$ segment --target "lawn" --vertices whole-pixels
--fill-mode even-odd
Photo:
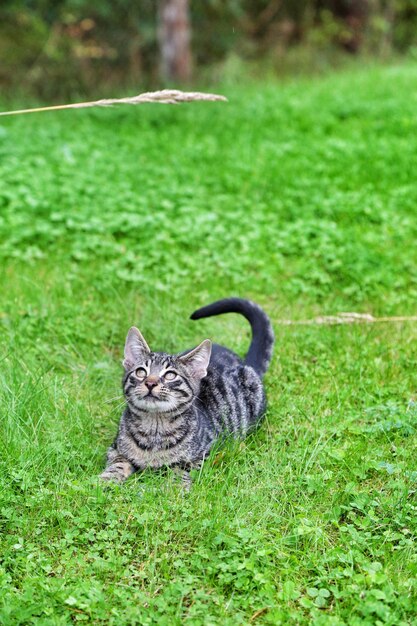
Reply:
[[[348,310],[382,316],[415,315],[417,298],[417,66],[407,64],[382,68],[363,68],[323,78],[222,87],[230,103],[86,110],[6,118],[0,124],[0,241],[1,475],[0,623],[4,626],[69,624],[231,626],[242,624],[395,625],[415,624],[417,605],[417,504],[416,431],[417,323],[293,326],[279,324],[280,319],[301,320]],[[275,355],[266,379],[269,407],[263,426],[244,442],[228,444],[212,453],[189,494],[183,494],[171,472],[138,474],[122,486],[103,487],[98,481],[106,449],[116,432],[122,403],[120,385],[122,348],[128,327],[136,323],[153,349],[181,351],[209,337],[244,354],[249,342],[249,325],[236,314],[194,323],[187,318],[195,308],[232,294],[260,302],[275,323]]]

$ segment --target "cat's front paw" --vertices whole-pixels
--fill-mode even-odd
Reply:
[[[99,476],[100,481],[106,482],[106,483],[110,482],[118,484],[122,483],[125,479],[126,478],[122,475],[118,474],[114,472],[110,472],[104,471]]]

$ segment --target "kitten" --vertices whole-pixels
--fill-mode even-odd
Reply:
[[[189,482],[189,470],[198,467],[208,454],[214,442],[222,436],[243,436],[258,423],[265,410],[266,402],[262,380],[271,359],[274,336],[269,318],[258,305],[243,299],[231,298],[218,301],[196,311],[190,318],[194,320],[230,312],[240,313],[250,322],[252,329],[252,341],[247,355],[243,360],[230,350],[207,339],[190,351],[176,355],[151,351],[138,329],[133,327],[129,330],[125,344],[123,390],[127,404],[121,419],[117,436],[107,454],[107,465],[100,477],[105,480],[123,481],[137,470],[170,466],[183,470],[185,483]]]

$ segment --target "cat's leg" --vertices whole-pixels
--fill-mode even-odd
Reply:
[[[128,478],[131,474],[135,472],[135,468],[123,455],[118,452],[117,448],[111,446],[108,450],[106,467],[100,476],[100,479],[105,481],[122,482]]]
[[[187,470],[180,470],[179,475],[181,481],[181,485],[182,489],[186,492],[190,492],[192,484],[192,479],[189,471]]]
[[[186,466],[179,466],[174,469],[181,481],[181,487],[185,492],[189,492],[191,488],[193,481],[190,474],[191,470],[200,470],[204,461],[199,461],[191,464],[187,464]]]

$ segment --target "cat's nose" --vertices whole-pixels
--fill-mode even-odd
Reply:
[[[149,376],[145,381],[145,384],[148,389],[151,390],[158,385],[159,381],[157,377],[153,376]]]

